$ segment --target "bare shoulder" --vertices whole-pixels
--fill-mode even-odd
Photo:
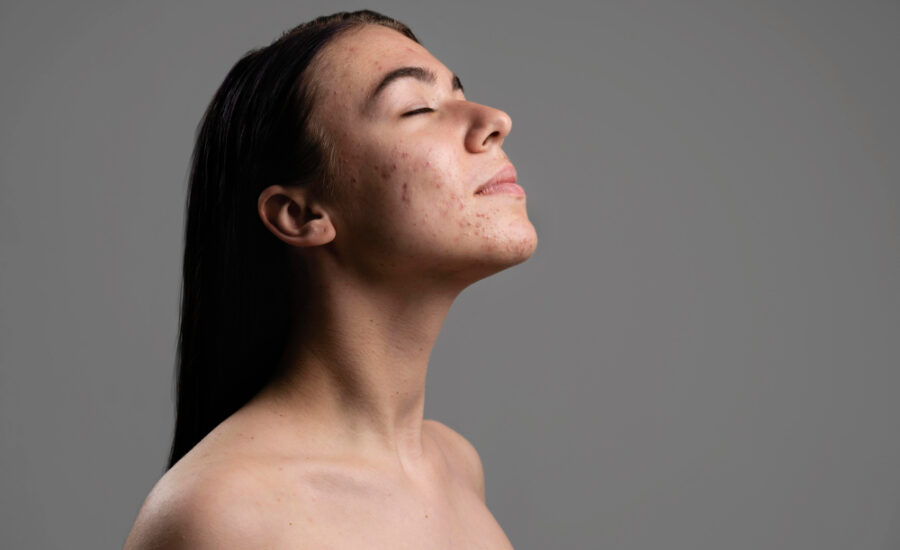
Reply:
[[[170,470],[155,485],[143,503],[133,527],[125,543],[124,550],[156,550],[258,548],[269,547],[272,541],[271,521],[263,511],[260,501],[261,488],[251,471],[233,464],[228,466],[219,465],[202,472],[195,469]]]
[[[470,480],[473,487],[482,500],[485,501],[485,484],[483,464],[479,454],[474,446],[466,438],[450,427],[438,421],[430,419],[425,419],[422,425],[428,427],[434,435],[442,441],[445,452],[451,453],[453,461],[465,471]]]

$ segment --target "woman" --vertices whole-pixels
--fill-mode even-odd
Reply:
[[[393,548],[512,548],[485,504],[483,470],[477,451],[462,436],[439,422],[423,419],[426,370],[430,352],[453,301],[468,284],[529,258],[538,242],[514,170],[501,148],[512,122],[504,112],[465,100],[460,80],[425,49],[405,25],[369,10],[322,17],[293,29],[266,48],[250,52],[231,69],[204,116],[194,152],[187,215],[176,429],[168,471],[145,500],[125,548]]]

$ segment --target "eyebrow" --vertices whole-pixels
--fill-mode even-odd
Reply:
[[[437,76],[430,70],[422,67],[412,66],[398,68],[387,73],[369,95],[365,103],[365,108],[368,109],[375,101],[380,93],[389,85],[398,79],[407,78],[412,78],[426,83],[433,84],[437,81]],[[465,91],[458,76],[455,73],[452,78],[451,90],[456,91],[456,90]]]

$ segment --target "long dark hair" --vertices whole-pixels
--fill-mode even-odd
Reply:
[[[303,284],[291,278],[286,245],[269,232],[258,217],[257,200],[262,190],[271,185],[327,185],[333,171],[334,158],[326,135],[309,124],[315,84],[303,76],[316,54],[341,32],[366,24],[379,24],[393,29],[418,42],[408,26],[371,10],[326,15],[291,29],[267,47],[250,51],[235,64],[218,88],[199,125],[191,163],[186,214],[180,325],[176,364],[176,421],[168,468],[172,466],[215,427],[249,401],[277,372],[277,366],[286,341],[291,316],[291,288]]]

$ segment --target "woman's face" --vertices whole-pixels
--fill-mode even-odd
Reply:
[[[499,185],[482,194],[475,191],[496,176],[507,181],[515,171],[501,147],[512,123],[505,112],[467,101],[453,73],[423,47],[394,30],[378,25],[367,25],[341,35],[325,47],[311,69],[315,85],[312,121],[332,137],[338,167],[329,212],[336,234],[333,244],[338,259],[365,273],[392,273],[479,278],[528,259],[537,245],[537,235],[527,216],[525,194],[515,185]],[[399,69],[401,75],[385,83],[385,77]]]

